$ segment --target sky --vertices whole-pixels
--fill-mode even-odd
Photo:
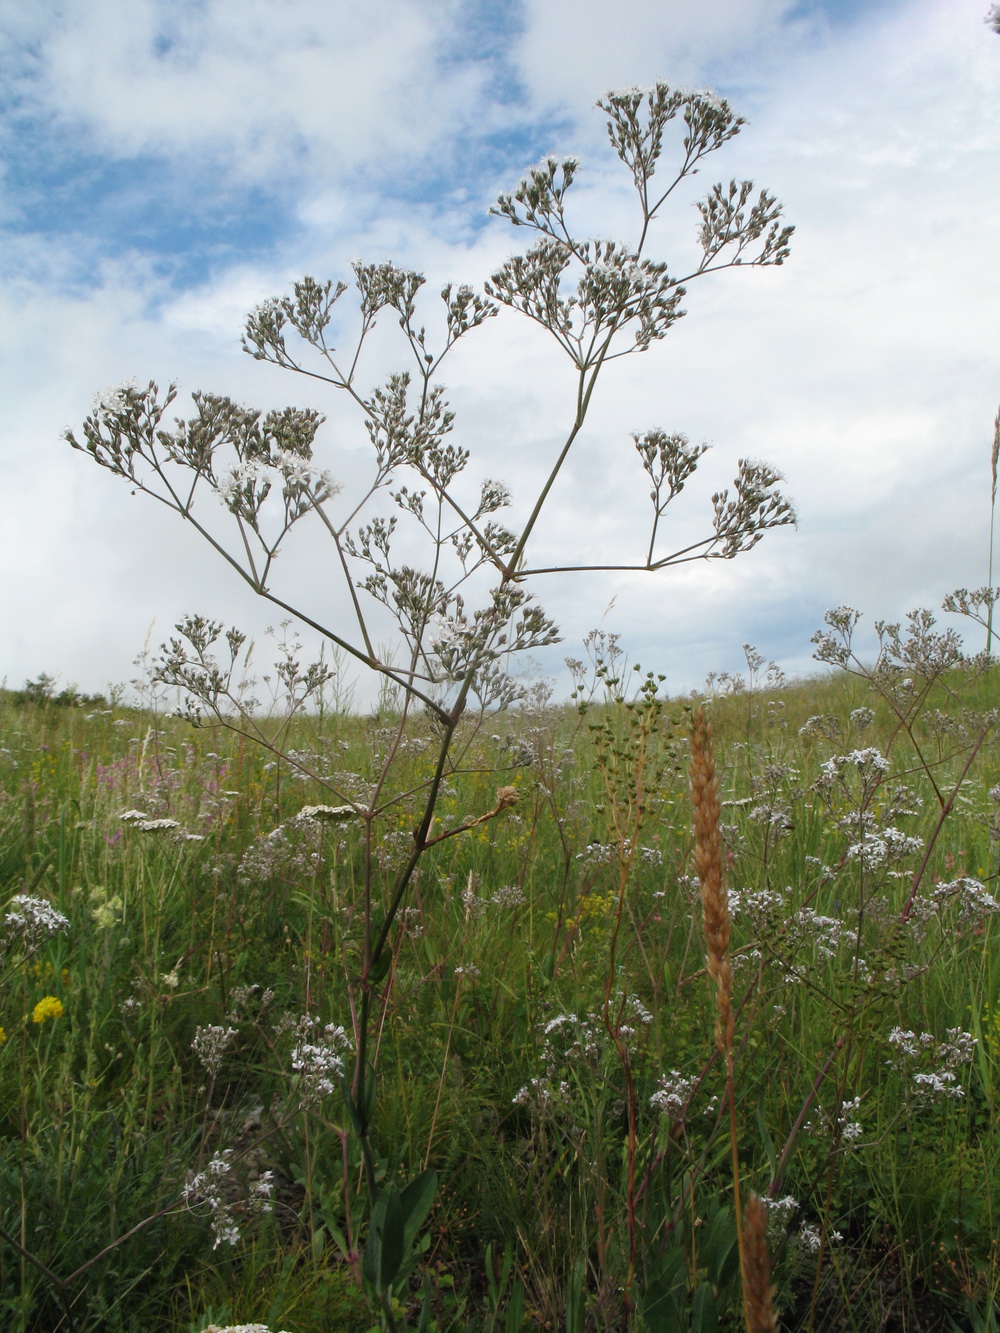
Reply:
[[[628,241],[636,231],[634,196],[593,103],[608,89],[655,82],[714,90],[748,121],[739,137],[716,153],[652,236],[647,252],[679,271],[694,252],[696,198],[717,180],[749,178],[778,197],[796,231],[784,266],[719,273],[690,284],[683,319],[647,352],[607,366],[580,441],[550,498],[533,559],[538,566],[633,553],[647,492],[629,434],[656,426],[711,446],[669,519],[678,541],[705,535],[713,491],[731,484],[739,458],[763,459],[781,471],[799,519],[732,562],[695,563],[657,573],[539,577],[533,590],[564,636],[531,665],[567,694],[564,661],[595,626],[617,634],[630,659],[664,674],[673,693],[700,688],[708,671],[739,671],[746,642],[794,676],[815,670],[810,639],[828,607],[853,605],[869,626],[988,582],[992,427],[1000,396],[1000,38],[986,25],[986,0],[618,0],[612,11],[589,0],[60,0],[38,6],[0,0],[0,652],[0,680],[15,688],[43,672],[91,693],[137,677],[136,657],[167,639],[180,616],[195,612],[248,630],[263,657],[275,617],[182,521],[67,446],[101,392],[124,381],[178,383],[182,394],[211,390],[255,407],[312,406],[329,416],[316,453],[347,491],[365,466],[363,425],[327,387],[250,359],[239,348],[246,312],[303,277],[350,277],[351,261],[392,261],[426,274],[429,293],[450,281],[477,286],[527,241],[488,208],[546,153],[580,159],[571,198],[581,233]],[[514,526],[573,418],[572,368],[544,332],[506,311],[459,346],[441,369],[473,472],[510,486]],[[307,532],[281,566],[280,594],[338,630],[350,622],[329,549]],[[373,385],[405,360],[385,337],[362,372]],[[371,702],[371,687],[358,675],[355,702]]]

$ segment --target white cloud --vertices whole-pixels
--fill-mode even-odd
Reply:
[[[652,6],[645,0],[620,0],[611,11],[597,0],[527,0],[525,30],[517,49],[518,69],[536,102],[543,106],[561,105],[576,110],[610,88],[649,84],[660,78],[676,84],[700,84],[708,68],[730,59],[759,61],[763,55],[769,60],[788,47],[792,32],[780,22],[794,6],[794,0],[717,0],[709,6],[698,0],[663,0]]]
[[[221,161],[227,174],[263,181],[300,176],[308,169],[339,170],[422,155],[448,124],[464,119],[478,95],[479,78],[473,62],[442,64],[447,39],[462,10],[458,0],[380,0],[377,6],[305,0],[206,0],[205,4],[178,6],[158,0],[93,0],[67,7],[63,22],[54,25],[39,13],[34,34],[40,52],[29,77],[22,76],[18,88],[28,104],[54,116],[67,132],[87,128],[97,149],[118,156],[203,154]]]

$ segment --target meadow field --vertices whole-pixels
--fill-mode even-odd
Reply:
[[[702,697],[714,733],[731,929],[733,1120],[717,1023],[717,975],[706,972],[705,907],[694,870],[689,768],[693,700],[668,699],[657,676],[629,666],[612,636],[591,635],[566,704],[539,685],[519,709],[464,718],[437,809],[438,828],[463,828],[427,850],[394,934],[386,974],[372,982],[376,1006],[369,1097],[379,1188],[398,1183],[404,1226],[386,1281],[394,1326],[442,1330],[706,1330],[743,1324],[733,1182],[764,1199],[779,1325],[786,1330],[994,1329],[999,1270],[1000,967],[994,941],[1000,763],[993,728],[998,669],[960,656],[951,637],[924,620],[902,628],[875,669],[837,669],[791,684],[750,650],[745,676],[716,678]],[[4,892],[0,1010],[0,1309],[11,1333],[192,1332],[252,1322],[295,1333],[383,1328],[387,1316],[373,1296],[363,1165],[344,1092],[354,1050],[365,875],[386,890],[407,851],[436,736],[429,713],[314,711],[258,718],[258,740],[220,726],[198,728],[167,710],[58,694],[44,687],[4,693],[0,705],[0,855]],[[393,790],[372,788],[390,750]]]

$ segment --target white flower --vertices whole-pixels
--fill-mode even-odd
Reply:
[[[129,393],[138,391],[138,382],[133,378],[106,389],[96,396],[93,401],[93,413],[103,421],[109,416],[123,414],[129,407]]]
[[[143,812],[133,809],[121,813],[119,817],[122,822],[139,831],[152,832],[172,830],[180,827],[179,821],[171,818],[163,818],[153,819]]]
[[[916,1086],[918,1093],[925,1097],[960,1098],[964,1096],[964,1088],[957,1082],[956,1075],[951,1071],[945,1070],[926,1073],[918,1073],[913,1076],[913,1081]]]
[[[314,1106],[337,1090],[337,1084],[344,1071],[343,1054],[350,1046],[350,1040],[344,1028],[333,1024],[327,1024],[320,1033],[315,1033],[319,1021],[305,1014],[297,1023],[296,1030],[299,1041],[291,1050],[290,1060],[293,1071],[300,1075],[300,1090],[305,1106]]]
[[[668,1115],[674,1120],[682,1118],[693,1092],[697,1080],[685,1078],[678,1070],[674,1069],[667,1076],[661,1076],[659,1089],[650,1096],[649,1103],[652,1109]]]
[[[252,1324],[228,1325],[224,1327],[213,1324],[205,1328],[201,1333],[270,1333],[269,1328],[263,1324],[255,1323]]]
[[[234,1027],[223,1028],[219,1025],[197,1026],[192,1045],[193,1049],[206,1070],[212,1078],[216,1077],[221,1067],[223,1057],[237,1031]]]
[[[357,811],[354,807],[347,805],[336,806],[324,805],[304,806],[294,818],[299,821],[314,822],[343,822],[357,817]]]
[[[813,1224],[802,1224],[797,1234],[798,1241],[802,1248],[811,1253],[817,1253],[820,1247],[821,1235],[819,1228]],[[834,1244],[842,1240],[842,1234],[834,1230],[828,1230],[826,1237],[827,1244]]]
[[[45,899],[33,895],[21,894],[10,900],[4,919],[5,938],[0,938],[0,960],[9,949],[18,947],[26,953],[34,953],[51,935],[69,929],[69,920]]]
[[[773,1246],[779,1243],[787,1228],[792,1216],[801,1206],[793,1196],[785,1196],[780,1199],[765,1199],[767,1222],[767,1234],[769,1243]]]
[[[827,778],[836,778],[847,766],[852,766],[860,772],[876,773],[889,771],[889,762],[876,748],[870,748],[855,750],[845,755],[835,755],[821,765],[821,771]]]

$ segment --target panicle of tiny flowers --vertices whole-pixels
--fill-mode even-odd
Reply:
[[[337,1091],[338,1083],[344,1071],[344,1054],[350,1047],[350,1039],[342,1026],[327,1024],[319,1031],[319,1020],[305,1014],[299,1019],[295,1029],[296,1044],[292,1048],[290,1059],[292,1069],[299,1077],[298,1092],[304,1107],[314,1107]]]
[[[496,907],[513,908],[524,905],[527,901],[527,897],[521,888],[515,885],[505,885],[497,889],[490,897],[489,902]]]
[[[213,1250],[224,1242],[234,1247],[240,1240],[240,1230],[235,1218],[238,1213],[242,1219],[258,1217],[271,1211],[270,1197],[273,1191],[273,1173],[267,1170],[243,1192],[232,1185],[232,1149],[224,1149],[208,1162],[206,1169],[191,1177],[182,1189],[182,1198],[189,1207],[207,1206],[214,1238]]]
[[[717,999],[716,1044],[720,1052],[732,1051],[735,1027],[731,1001],[733,972],[729,954],[731,925],[724,871],[724,851],[720,828],[721,807],[710,730],[703,708],[698,707],[692,718],[690,779],[695,831],[694,867],[701,887],[702,912],[707,952],[706,963],[709,976],[716,983]]]
[[[585,1068],[596,1072],[607,1048],[608,1035],[600,1017],[579,1016],[574,1013],[561,1013],[539,1026],[543,1039],[541,1053],[543,1076],[533,1078],[519,1090],[512,1100],[513,1104],[528,1107],[540,1114],[558,1105],[566,1105],[571,1101],[572,1091],[569,1076]]]
[[[226,1016],[229,1021],[238,1021],[242,1014],[248,1013],[252,1009],[258,1013],[263,1013],[271,1004],[275,997],[274,991],[269,988],[262,990],[259,983],[239,985],[231,991],[229,1010]]]
[[[767,1241],[768,1211],[759,1196],[751,1190],[746,1204],[744,1227],[745,1249],[744,1288],[748,1333],[779,1333],[774,1307],[774,1290],[770,1280],[771,1267]]]
[[[667,1075],[661,1075],[659,1082],[659,1087],[649,1098],[650,1107],[662,1114],[669,1115],[672,1121],[683,1120],[697,1084],[697,1080],[684,1077],[679,1070],[674,1069]]]
[[[304,806],[293,818],[298,821],[311,822],[331,822],[335,823],[348,821],[357,818],[358,811],[352,806],[348,805],[335,806],[325,805],[315,805],[311,806]]]
[[[220,1326],[213,1324],[203,1329],[201,1333],[271,1333],[267,1325],[257,1323],[247,1324]],[[284,1329],[277,1333],[285,1333]]]
[[[886,1063],[911,1077],[912,1091],[917,1102],[926,1104],[962,1098],[966,1093],[955,1072],[960,1066],[971,1063],[978,1039],[958,1027],[947,1029],[946,1040],[942,1041],[927,1031],[918,1035],[913,1031],[895,1027],[890,1032],[887,1039],[894,1053]]]
[[[7,953],[19,949],[25,954],[34,953],[50,936],[69,929],[69,920],[45,899],[27,894],[19,894],[9,901],[4,918],[4,934],[0,942],[0,963]]]
[[[104,390],[95,396],[93,403],[93,413],[103,421],[108,418],[121,415],[129,411],[132,397],[139,392],[138,381],[132,378]]]
[[[803,1223],[796,1234],[796,1238],[800,1247],[809,1253],[818,1253],[822,1242],[822,1234],[818,1226],[811,1223]],[[842,1239],[842,1233],[831,1229],[826,1232],[826,1241],[827,1245],[839,1243]]]
[[[146,813],[135,809],[122,812],[118,818],[129,827],[140,832],[164,832],[180,828],[180,822],[169,817],[157,818],[150,818]]]
[[[820,1109],[814,1121],[807,1122],[804,1127],[808,1131],[820,1133],[838,1147],[854,1143],[861,1137],[863,1130],[861,1122],[853,1117],[860,1107],[861,1099],[858,1095],[852,1099],[842,1102],[839,1113],[832,1115],[824,1109]]]
[[[226,1051],[237,1031],[233,1026],[224,1028],[220,1025],[197,1026],[191,1047],[212,1079],[218,1075]]]
[[[885,773],[889,771],[889,762],[877,748],[870,747],[849,752],[846,754],[833,756],[821,765],[821,771],[827,778],[835,778],[846,769],[853,767],[861,773]]]
[[[891,862],[902,859],[921,850],[924,844],[921,838],[908,836],[895,827],[890,826],[871,832],[863,832],[861,840],[848,848],[846,855],[848,860],[856,860],[867,870],[874,870]]]
[[[936,884],[927,893],[915,895],[910,907],[909,918],[918,928],[935,916],[941,918],[946,909],[956,906],[958,919],[962,924],[976,924],[986,917],[1000,912],[1000,905],[980,881],[967,875],[950,882]]]
[[[792,1195],[787,1195],[779,1199],[771,1198],[766,1199],[768,1241],[772,1246],[779,1244],[783,1239],[793,1216],[800,1208],[799,1202]]]

